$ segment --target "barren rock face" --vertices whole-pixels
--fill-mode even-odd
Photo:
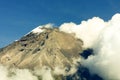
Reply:
[[[73,34],[69,34],[62,32],[61,32],[57,29],[48,29],[44,28],[44,31],[38,34],[36,33],[31,32],[23,37],[19,40],[14,42],[6,47],[0,50],[0,63],[4,65],[9,65],[10,67],[27,68],[32,69],[37,68],[41,68],[43,66],[47,66],[53,69],[58,66],[63,67],[69,67],[74,63],[73,59],[75,59],[79,58],[79,54],[82,50],[82,48],[83,42],[81,40],[77,39],[76,38],[71,35]]]

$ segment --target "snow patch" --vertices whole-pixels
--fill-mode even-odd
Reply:
[[[45,30],[40,28],[42,27],[40,26],[36,28],[31,31],[32,33],[36,33],[39,34],[43,32]]]
[[[53,24],[49,23],[49,24],[39,26],[31,31],[32,33],[36,33],[39,34],[45,31],[45,27],[46,29],[50,29],[53,28]]]

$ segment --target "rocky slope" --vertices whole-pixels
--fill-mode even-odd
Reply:
[[[75,59],[79,58],[79,54],[82,50],[82,46],[83,42],[81,40],[74,38],[72,34],[68,34],[63,32],[61,32],[57,29],[42,28],[41,30],[45,30],[43,32],[39,33],[31,32],[26,35],[19,40],[14,42],[6,47],[2,49],[1,48],[0,55],[0,63],[4,65],[8,65],[12,67],[25,68],[33,69],[36,68],[40,68],[44,66],[48,66],[52,69],[53,69],[58,66],[63,67],[70,67],[74,62],[74,57]]]

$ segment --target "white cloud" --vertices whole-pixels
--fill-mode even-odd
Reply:
[[[68,33],[75,33],[77,38],[79,38],[83,40],[84,44],[84,48],[93,48],[94,50],[95,55],[92,55],[87,58],[89,59],[83,60],[82,61],[82,65],[83,65],[89,69],[92,74],[97,74],[102,77],[106,80],[119,80],[120,78],[120,60],[120,14],[115,14],[112,18],[112,19],[107,22],[97,17],[92,18],[87,21],[82,21],[80,25],[73,25],[72,27],[67,27],[70,25],[65,26],[60,28],[61,31],[64,31]],[[63,29],[65,28],[64,27],[67,28],[69,29]],[[71,28],[70,30],[69,28]]]
[[[37,77],[38,76],[34,76],[28,69],[14,69],[16,68],[12,69],[8,69],[7,67],[0,65],[0,77],[1,75],[0,80],[38,80]]]
[[[94,52],[97,53],[93,56],[90,56],[87,60],[83,61],[83,65],[84,65],[90,69],[92,73],[96,73],[103,77],[104,77],[104,79],[108,80],[110,79],[115,80],[119,80],[120,78],[120,68],[119,70],[120,64],[119,62],[120,58],[120,48],[119,50],[120,46],[120,35],[119,37],[120,33],[120,14],[116,14],[116,16],[115,14],[109,22],[107,22],[107,26],[106,27],[102,32],[100,35],[101,36],[97,39],[99,40],[95,46],[94,44],[95,48],[94,46]]]
[[[75,33],[76,37],[82,39],[84,42],[84,48],[92,47],[100,34],[103,28],[105,27],[106,23],[101,19],[97,17],[93,17],[95,18],[90,19],[87,21],[82,21],[81,24],[77,25],[76,25],[73,23],[66,23],[61,25],[59,29],[61,30],[59,31],[63,31],[69,33]]]
[[[41,76],[42,80],[54,80],[54,79],[51,72],[52,72],[50,68],[46,66],[44,66],[40,69],[35,69],[34,73],[39,76]]]

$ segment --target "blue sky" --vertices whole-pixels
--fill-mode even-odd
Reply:
[[[115,13],[119,13],[120,11],[120,0],[0,0],[0,47],[2,47],[21,37],[28,32],[37,26],[49,23],[54,23],[55,25],[59,25],[65,22],[74,22],[78,24],[83,20],[86,20],[95,16],[97,16],[105,20],[109,20]]]

